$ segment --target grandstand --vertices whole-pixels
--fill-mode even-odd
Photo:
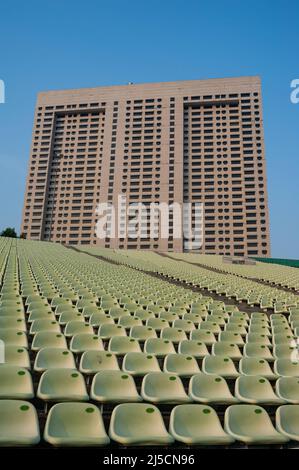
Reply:
[[[35,446],[39,448],[90,446],[109,448],[136,446],[163,446],[169,448],[186,448],[271,446],[281,448],[298,446],[299,436],[299,363],[298,359],[299,315],[299,271],[295,268],[258,262],[254,265],[226,264],[220,256],[109,249],[85,246],[67,247],[52,243],[0,238],[0,446]]]

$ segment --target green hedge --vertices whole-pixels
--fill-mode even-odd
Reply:
[[[278,264],[292,267],[299,268],[299,260],[286,259],[274,258],[254,258],[255,260],[267,263]]]

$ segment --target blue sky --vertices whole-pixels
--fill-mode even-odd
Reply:
[[[298,45],[299,35],[299,2],[295,0],[250,1],[224,0],[165,0],[131,1],[73,0],[16,0],[2,2],[0,36],[0,77],[6,84],[6,104],[0,104],[0,228],[13,225],[19,230],[30,144],[34,109],[37,92],[42,90],[71,88],[143,82],[183,80],[251,75],[261,75],[263,88],[264,117],[271,227],[272,255],[278,257],[299,258],[299,216],[298,212],[299,188],[298,146],[299,142],[299,102],[296,106],[290,102],[290,82],[299,77]]]

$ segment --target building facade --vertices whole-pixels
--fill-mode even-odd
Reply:
[[[99,203],[107,203],[117,207],[120,194],[126,198],[126,204],[143,203],[146,208],[153,203],[179,204],[190,203],[194,206],[201,202],[203,210],[203,242],[199,252],[246,256],[270,256],[269,222],[263,129],[261,86],[259,77],[241,77],[226,79],[215,79],[103,87],[39,93],[37,100],[21,230],[28,239],[45,240],[74,245],[85,244],[114,248],[148,249],[166,251],[184,251],[190,248],[184,237],[177,235],[177,220],[169,213],[169,233],[167,237],[145,230],[136,237],[129,237],[122,231],[114,236],[99,237],[95,229],[98,220],[97,207]],[[131,215],[122,213],[121,222],[129,223]],[[196,218],[193,209],[192,228]],[[145,224],[150,220],[145,215]]]

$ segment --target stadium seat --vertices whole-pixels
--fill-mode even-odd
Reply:
[[[205,403],[228,404],[236,403],[239,401],[231,393],[225,379],[217,375],[213,375],[202,373],[191,376],[189,384],[189,395],[193,401],[198,402]]]
[[[95,405],[88,403],[82,403],[70,402],[68,403],[58,403],[51,408],[47,418],[44,434],[44,440],[50,444],[57,446],[101,446],[109,444],[110,440],[106,433],[102,417],[100,411]]]
[[[219,419],[214,409],[206,405],[192,404],[188,404],[184,405],[179,405],[174,408],[171,413],[169,428],[170,432],[177,441],[182,442],[188,445],[227,445],[234,442],[234,438],[225,432],[222,427]]]
[[[212,355],[219,356],[226,356],[236,360],[236,359],[240,359],[243,357],[239,348],[236,344],[223,341],[220,341],[212,345]]]
[[[259,358],[255,357],[243,357],[239,363],[239,370],[240,374],[248,376],[262,376],[270,380],[277,378],[277,376],[272,370],[269,363],[264,359]]]
[[[25,446],[38,444],[40,440],[40,433],[37,413],[33,405],[27,401],[17,400],[8,400],[4,399],[0,401],[0,446]]]
[[[30,374],[27,369],[22,368],[14,365],[10,365],[2,364],[0,367],[0,398],[1,400],[5,398],[26,400],[34,398],[34,392],[32,379]]]
[[[48,369],[55,368],[64,368],[75,369],[76,367],[73,355],[69,350],[62,348],[57,348],[45,347],[47,348],[40,349],[37,354],[35,359],[34,368],[35,372],[43,372]]]
[[[121,371],[112,370],[98,372],[93,378],[90,394],[91,399],[101,403],[109,403],[138,402],[142,400],[142,399],[138,393],[134,380],[132,376]]]
[[[123,371],[134,376],[143,376],[150,372],[161,372],[156,356],[140,352],[130,352],[125,355],[123,361],[122,367]]]
[[[4,343],[6,347],[9,346],[14,346],[28,348],[28,345],[27,336],[25,332],[21,330],[17,330],[10,328],[0,329],[0,338]]]
[[[270,361],[273,361],[274,359],[270,350],[268,346],[262,344],[256,343],[248,343],[244,345],[243,352],[243,356],[246,357],[253,357],[263,359]]]
[[[158,357],[163,357],[167,355],[167,354],[174,353],[176,352],[173,344],[171,341],[161,338],[150,338],[145,341],[144,346],[144,352],[147,354],[154,355]]]
[[[166,327],[161,330],[160,337],[163,339],[168,340],[174,343],[178,343],[183,340],[187,339],[186,333],[182,329],[170,327]]]
[[[276,394],[284,401],[289,403],[298,405],[299,403],[299,377],[280,377],[276,382],[275,386]]]
[[[244,345],[244,341],[241,335],[238,333],[230,331],[223,331],[219,334],[218,339],[218,341],[223,341],[235,344],[238,346],[242,346]]]
[[[79,354],[88,350],[103,351],[104,349],[103,343],[102,341],[99,337],[94,334],[90,333],[78,333],[73,336],[70,342],[70,349],[72,353]]]
[[[200,372],[200,370],[196,360],[193,356],[188,355],[184,354],[168,354],[164,360],[163,371],[167,373],[172,374],[178,375],[184,377],[189,377]]]
[[[6,345],[5,346],[5,364],[10,365],[14,365],[16,366],[25,368],[30,369],[31,365],[30,364],[30,360],[28,352],[26,348],[16,346]]]
[[[89,398],[83,377],[77,370],[65,369],[60,368],[56,369],[52,368],[45,371],[40,378],[37,393],[37,397],[46,402],[79,401],[87,401]]]
[[[283,400],[275,394],[269,381],[265,378],[261,376],[247,376],[243,375],[238,377],[235,383],[235,395],[238,400],[245,403],[259,404],[270,405],[283,403]]]
[[[139,403],[120,404],[114,408],[111,416],[109,432],[110,438],[123,445],[168,445],[174,442],[174,438],[167,432],[163,419],[159,410],[155,405]]]
[[[209,354],[209,352],[205,343],[199,341],[193,340],[184,340],[179,343],[178,348],[178,353],[183,354],[194,356],[196,358],[202,358]]]
[[[34,320],[31,324],[30,330],[30,334],[33,335],[41,331],[53,331],[59,333],[61,332],[60,326],[59,326],[58,322],[52,320],[47,318],[43,319],[38,319]]]
[[[65,327],[64,332],[65,337],[70,338],[75,335],[77,334],[84,333],[94,334],[94,330],[90,324],[80,320],[72,320],[67,323]]]
[[[299,441],[299,405],[284,405],[279,407],[276,411],[276,424],[277,430],[287,438],[293,441]]]
[[[129,336],[139,341],[144,341],[149,338],[153,338],[157,337],[156,331],[151,327],[145,326],[133,326],[130,330]]]
[[[117,361],[117,357],[113,354],[107,351],[87,350],[82,354],[80,362],[79,370],[84,374],[93,374],[103,370],[119,370],[119,366]]]
[[[124,355],[129,352],[141,352],[141,349],[138,340],[130,337],[120,336],[113,336],[109,341],[108,347],[108,351],[113,353],[117,355]]]
[[[202,372],[207,374],[218,375],[223,377],[232,379],[237,378],[239,374],[231,358],[227,357],[219,356],[206,356],[202,362]]]
[[[52,331],[40,331],[34,335],[31,346],[31,350],[33,351],[37,351],[41,349],[46,347],[61,348],[67,348],[67,345],[66,340],[63,334]]]
[[[291,361],[293,360],[282,358],[284,359],[279,359],[275,360],[274,365],[274,373],[280,376],[299,377],[299,362],[297,361]]]
[[[185,392],[184,387],[181,380],[178,376],[162,372],[153,372],[148,374],[143,378],[141,392],[144,401],[148,402],[157,403],[185,403],[191,400]]]
[[[275,429],[272,424],[269,416],[265,409],[259,406],[242,404],[243,405],[231,405],[226,409],[224,421],[224,428],[226,432],[232,436],[238,441],[244,442],[248,445],[255,444],[255,445],[262,444],[282,444],[288,441],[289,439]]]
[[[103,324],[99,327],[98,336],[102,339],[109,339],[115,336],[127,336],[126,334],[126,330],[122,326],[114,324]]]
[[[215,343],[216,341],[215,335],[210,331],[195,329],[197,330],[193,330],[190,335],[190,339],[193,340],[199,341],[204,343],[207,345],[211,345]]]

